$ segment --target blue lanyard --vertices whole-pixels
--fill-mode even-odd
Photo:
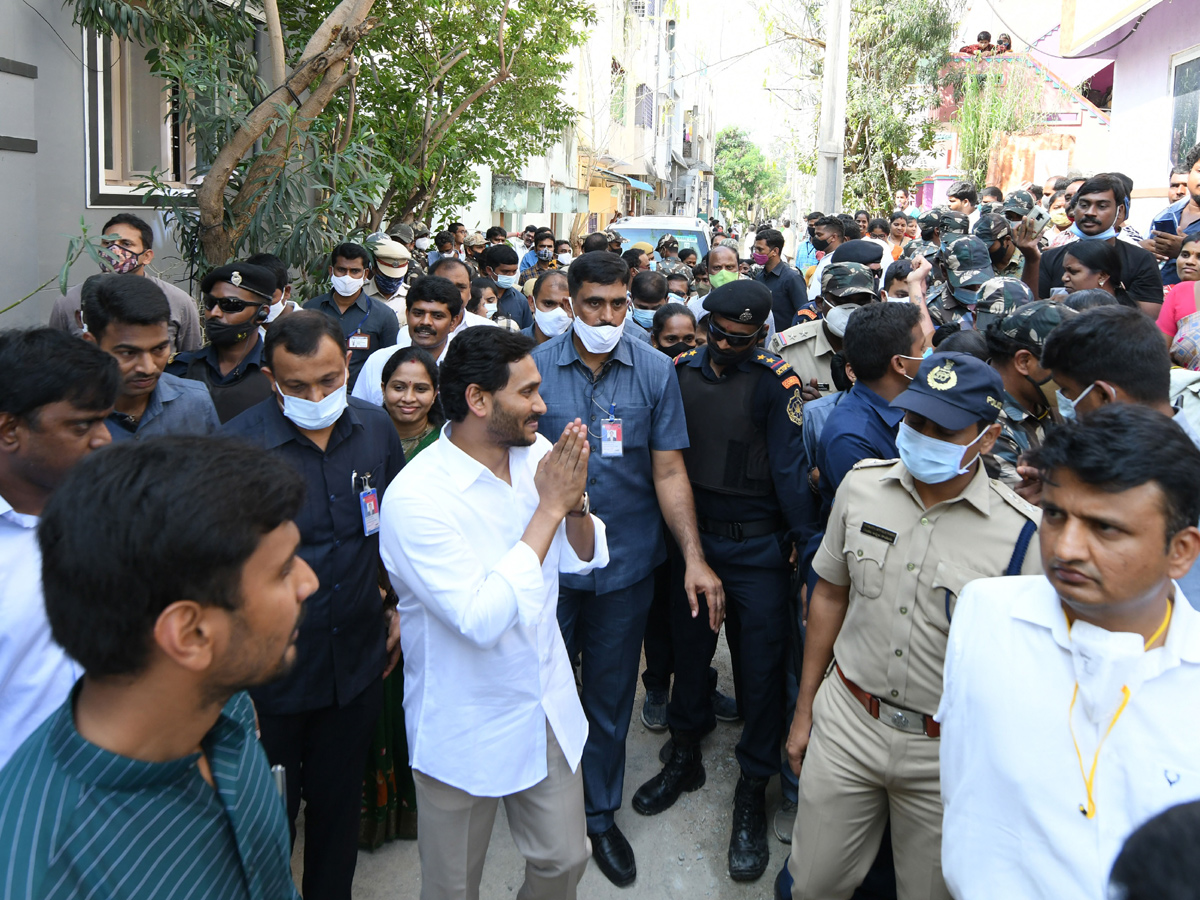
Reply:
[[[350,334],[353,335],[359,333],[362,326],[366,321],[370,314],[372,304],[372,300],[370,296],[366,294],[367,306],[367,311],[357,324]]]

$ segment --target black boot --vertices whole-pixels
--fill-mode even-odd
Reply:
[[[768,778],[752,778],[742,773],[735,789],[733,819],[728,858],[730,877],[736,881],[752,881],[762,876],[769,862],[765,794]]]
[[[677,738],[674,742],[671,756],[660,773],[640,787],[635,794],[632,803],[634,810],[643,815],[656,815],[671,807],[683,791],[695,791],[705,784],[706,776],[698,743],[683,742]]]

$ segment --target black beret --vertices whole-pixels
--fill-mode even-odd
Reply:
[[[273,294],[277,287],[276,277],[272,271],[263,267],[240,262],[236,262],[213,269],[203,280],[201,286],[202,292],[207,293],[218,283],[228,283],[256,294],[268,300],[273,299]]]
[[[747,279],[739,279],[712,290],[704,299],[704,307],[707,312],[718,314],[733,321],[745,324],[762,325],[771,313],[772,303],[772,295],[770,289],[760,282]]]

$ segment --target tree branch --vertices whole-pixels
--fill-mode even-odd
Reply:
[[[283,41],[283,36],[277,0],[263,0],[263,5],[266,22],[272,62],[270,88],[276,89],[283,85],[286,77],[286,59]]]

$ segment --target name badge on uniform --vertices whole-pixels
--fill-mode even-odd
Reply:
[[[370,339],[369,335],[355,333],[348,338],[348,348],[351,350],[368,350],[370,347]]]
[[[897,533],[873,524],[864,522],[861,527],[861,532],[869,536],[883,540],[894,545],[897,538]]]
[[[370,488],[360,492],[360,505],[365,536],[375,535],[379,530],[380,524],[380,511],[376,489]]]
[[[623,439],[622,420],[618,418],[609,418],[601,421],[601,455],[605,458],[623,456]]]

